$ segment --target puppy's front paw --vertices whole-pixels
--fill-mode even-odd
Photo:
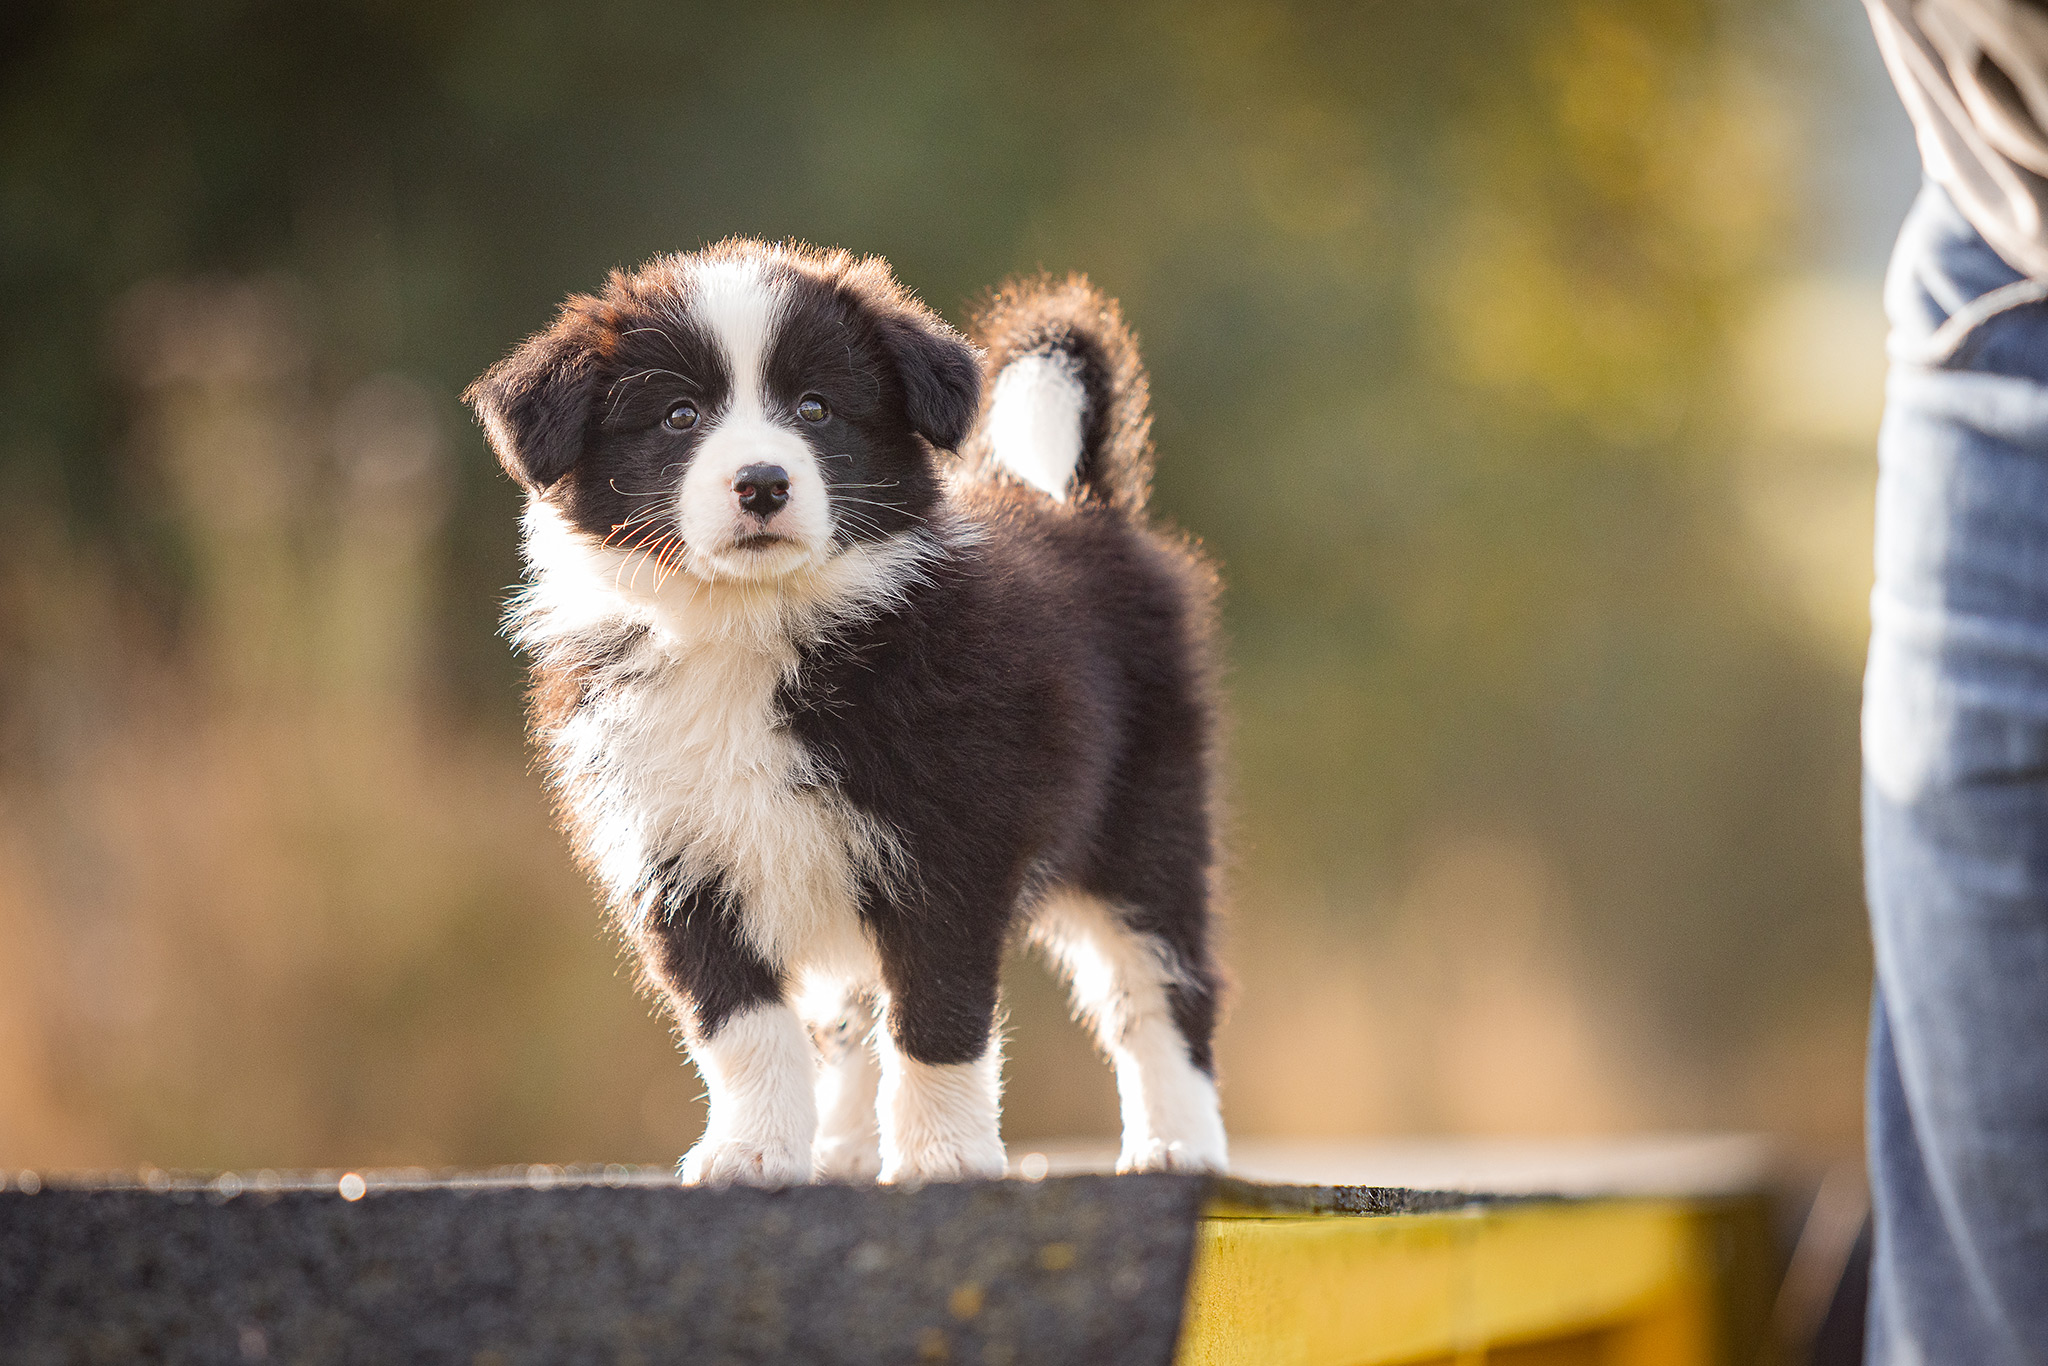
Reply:
[[[812,1148],[812,1170],[818,1179],[851,1182],[868,1182],[876,1179],[883,1165],[877,1136],[871,1134],[863,1136],[820,1136]]]
[[[1164,1172],[1222,1172],[1227,1164],[1221,1153],[1207,1153],[1188,1143],[1153,1138],[1140,1141],[1125,1149],[1116,1166],[1117,1173]]]
[[[1003,1177],[1007,1166],[1006,1155],[999,1139],[991,1143],[935,1143],[917,1146],[885,1158],[879,1180],[885,1184],[896,1183],[919,1184],[930,1182]]]
[[[812,1178],[811,1152],[795,1145],[773,1141],[747,1140],[714,1140],[707,1138],[696,1144],[682,1160],[679,1173],[684,1184],[717,1186],[740,1185],[770,1187],[803,1184]]]

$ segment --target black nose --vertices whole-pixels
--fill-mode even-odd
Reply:
[[[741,468],[734,477],[732,486],[743,511],[765,517],[771,516],[785,506],[789,498],[789,479],[786,471],[778,465],[756,464]]]

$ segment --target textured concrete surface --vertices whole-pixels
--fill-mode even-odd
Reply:
[[[99,1363],[452,1363],[456,1366],[598,1363],[1168,1363],[1174,1350],[1202,1212],[1407,1214],[1497,1201],[1595,1194],[1572,1174],[1630,1175],[1624,1193],[1688,1196],[1757,1189],[1756,1161],[1731,1140],[1684,1139],[1565,1152],[1516,1144],[1507,1157],[1438,1144],[1404,1169],[1384,1147],[1269,1146],[1260,1175],[1325,1182],[1450,1173],[1507,1196],[1346,1184],[1272,1184],[1189,1176],[1111,1177],[1093,1174],[899,1188],[816,1186],[769,1192],[682,1189],[669,1169],[532,1167],[453,1175],[405,1171],[58,1177],[0,1170],[0,1366],[95,1366]],[[1037,1156],[1040,1169],[1074,1172],[1090,1159],[1081,1150]]]
[[[1200,1177],[1084,1177],[936,1185],[919,1190],[824,1185],[771,1192],[691,1190],[624,1168],[590,1179],[537,1167],[530,1179],[287,1178],[47,1183],[19,1176],[0,1192],[0,1361],[13,1366],[132,1362],[454,1363],[471,1366],[535,1363],[780,1362],[1167,1363],[1173,1354],[1199,1210],[1221,1187]]]

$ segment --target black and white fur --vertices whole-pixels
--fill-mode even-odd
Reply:
[[[681,1167],[687,1181],[777,1184],[821,1177],[912,1181],[1001,1174],[997,976],[1005,943],[1026,934],[1050,951],[1116,1069],[1123,1119],[1122,1170],[1221,1169],[1227,1158],[1213,1077],[1211,572],[1183,542],[1154,530],[1144,515],[1150,463],[1144,374],[1114,305],[1079,280],[1029,283],[997,296],[980,323],[985,361],[872,258],[738,240],[615,275],[481,378],[467,394],[504,466],[528,491],[524,544],[530,582],[510,612],[516,641],[534,657],[533,723],[570,833],[655,988],[673,1010],[710,1094],[709,1125]]]

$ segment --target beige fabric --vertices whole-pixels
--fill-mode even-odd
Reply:
[[[1883,56],[1915,125],[1924,166],[1995,250],[2019,271],[2036,278],[2048,278],[2048,104],[2048,10],[2037,0],[1865,0]]]

